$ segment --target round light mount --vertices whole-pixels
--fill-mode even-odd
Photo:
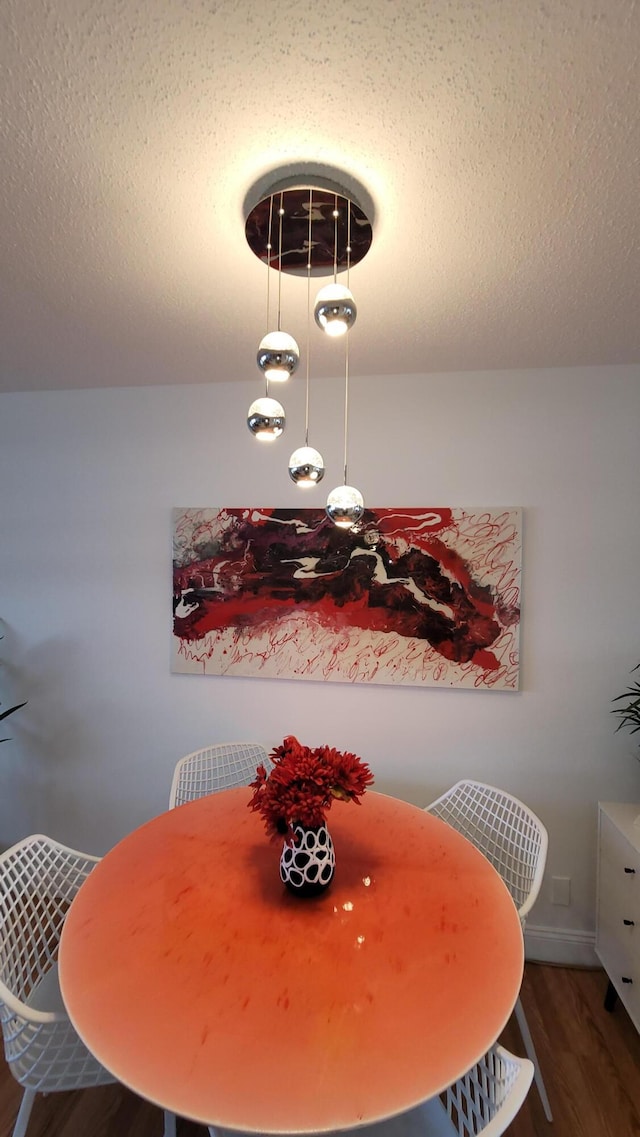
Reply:
[[[366,191],[356,185],[353,192],[345,184],[349,179],[336,172],[314,173],[310,167],[308,172],[289,172],[279,177],[275,172],[271,183],[262,178],[249,193],[245,201],[245,236],[250,249],[262,262],[277,270],[296,275],[307,275],[309,256],[309,214],[311,210],[311,275],[328,276],[358,264],[367,254],[372,242],[373,205]]]

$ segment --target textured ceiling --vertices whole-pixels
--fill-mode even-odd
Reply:
[[[339,5],[267,0],[3,0],[0,12],[0,390],[206,382],[255,377],[255,350],[265,328],[266,272],[243,241],[243,200],[253,183],[273,169],[309,163],[334,165],[365,185],[377,209],[372,250],[350,276],[360,315],[351,337],[352,374],[640,362],[639,79],[640,9],[634,0],[358,0]],[[283,280],[283,325],[304,342],[307,298],[304,280]],[[312,372],[335,373],[335,353],[314,328]]]

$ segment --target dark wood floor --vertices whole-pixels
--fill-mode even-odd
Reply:
[[[554,1116],[553,1126],[547,1123],[534,1085],[521,1111],[509,1129],[509,1137],[640,1137],[640,1038],[620,1004],[611,1015],[602,1008],[607,981],[602,971],[574,970],[543,965],[527,964],[522,997],[543,1069]],[[162,1137],[162,1112],[118,1085],[86,1091],[37,1097],[26,1137],[158,1137]],[[0,1060],[0,1137],[11,1136],[21,1094],[4,1062]],[[512,1052],[524,1054],[517,1026],[512,1019],[501,1040]],[[207,1130],[188,1121],[178,1120],[178,1137],[204,1137]]]
[[[640,1137],[640,1037],[619,1002],[612,1014],[604,1010],[603,1003],[607,982],[604,972],[597,970],[573,970],[548,966],[528,964],[525,971],[522,999],[543,1071],[554,1117],[552,1126],[547,1122],[534,1083],[522,1109],[508,1130],[510,1137]],[[517,1026],[513,1018],[502,1036],[503,1044],[515,1053],[525,1054]]]

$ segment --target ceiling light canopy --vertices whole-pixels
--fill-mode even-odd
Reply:
[[[329,172],[327,167],[309,167],[309,173],[304,169],[286,173],[275,171],[271,178],[260,180],[249,192],[245,201],[245,236],[250,249],[262,262],[284,273],[303,277],[307,275],[309,256],[309,219],[312,224],[311,273],[312,277],[336,275],[360,263],[370,250],[373,233],[373,204],[365,190],[354,182],[353,189],[345,184],[350,179],[337,171]],[[313,168],[325,170],[323,174],[313,174]],[[282,229],[281,247],[279,240],[280,222]]]

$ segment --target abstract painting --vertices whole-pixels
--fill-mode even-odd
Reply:
[[[344,530],[331,523],[322,508],[243,508],[174,509],[173,524],[173,671],[185,673],[482,689],[514,690],[518,689],[521,545],[521,511],[516,508],[368,508],[355,530]]]

